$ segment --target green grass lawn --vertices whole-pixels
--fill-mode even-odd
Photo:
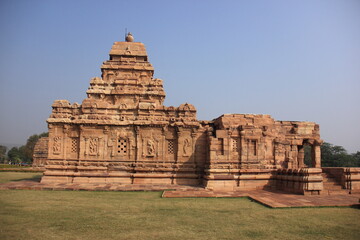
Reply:
[[[41,191],[19,190],[1,190],[0,195],[0,239],[85,239],[89,240],[106,239],[251,239],[359,239],[360,233],[360,210],[352,208],[310,208],[272,209],[265,207],[246,198],[195,198],[173,199],[161,198],[161,192],[97,192],[75,191]],[[34,177],[34,173],[27,173],[29,178]]]
[[[0,170],[0,183],[3,183],[11,181],[29,180],[40,181],[41,178],[43,174],[40,172],[1,172]]]
[[[31,166],[30,165],[26,166],[16,165],[4,164],[0,164],[0,168],[30,168]]]

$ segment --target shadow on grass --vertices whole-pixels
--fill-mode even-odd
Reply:
[[[13,180],[11,181],[14,182],[23,181],[27,181],[40,182],[43,175],[36,175],[36,176],[29,178],[24,178]]]

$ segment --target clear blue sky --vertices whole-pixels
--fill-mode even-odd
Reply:
[[[178,106],[186,101],[197,106],[199,119],[210,120],[224,113],[244,113],[269,114],[278,120],[314,121],[320,124],[322,138],[328,142],[343,146],[350,152],[360,151],[360,0],[238,1],[183,0],[179,1],[102,1],[0,0],[0,143],[24,144],[28,136],[47,131],[46,119],[50,115],[52,102],[57,99],[66,99],[72,102],[82,102],[91,77],[100,76],[100,64],[106,60],[113,42],[123,40],[125,27],[132,32],[136,40],[146,44],[151,63],[155,66],[155,77],[163,79],[167,97],[164,104]]]

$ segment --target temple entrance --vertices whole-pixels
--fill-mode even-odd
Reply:
[[[303,144],[298,146],[298,167],[301,168],[306,167],[313,168],[317,168],[321,166],[321,160],[320,156],[321,154],[320,145],[313,141],[309,142],[311,141],[308,139],[304,139]]]
[[[312,148],[309,144],[305,144],[307,145],[304,145],[304,167],[311,167],[312,163],[312,156],[311,151],[312,153]]]

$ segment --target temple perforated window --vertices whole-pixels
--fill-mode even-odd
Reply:
[[[118,139],[118,153],[121,154],[126,154],[127,152],[127,140],[122,138]]]
[[[168,154],[173,154],[175,153],[174,146],[174,141],[175,140],[171,139],[167,141],[168,145],[167,143],[167,150]]]
[[[76,138],[72,138],[71,141],[71,152],[73,153],[77,153],[78,151],[78,139]]]
[[[232,140],[232,149],[234,152],[238,152],[239,148],[238,150],[238,139],[234,138]]]

